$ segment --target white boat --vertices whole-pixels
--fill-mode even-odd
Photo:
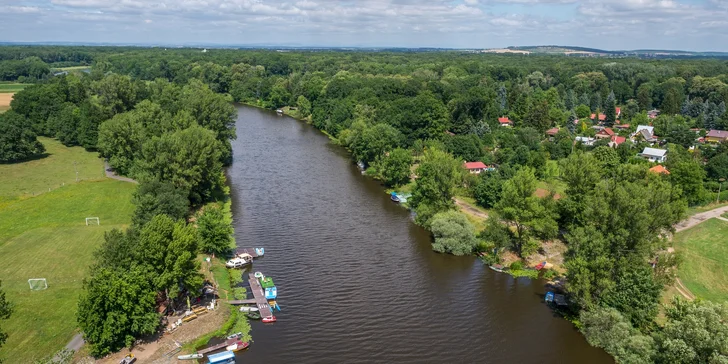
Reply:
[[[244,267],[252,262],[253,259],[251,255],[245,254],[240,254],[248,257],[236,257],[227,261],[225,265],[226,265],[227,268],[240,268]]]
[[[279,109],[277,109],[276,112],[278,115],[283,115],[283,110]]]
[[[239,308],[240,313],[241,312],[256,312],[260,310],[256,307],[247,306],[243,306]]]
[[[239,332],[232,334],[226,337],[226,339],[230,340],[235,339],[237,339],[241,337],[242,336],[242,332]]]
[[[203,354],[193,353],[195,354],[182,355],[178,356],[178,360],[188,360],[199,359],[203,358]]]
[[[258,271],[259,272],[255,272],[254,275],[255,278],[260,279],[264,277],[263,273]]]
[[[259,256],[263,256],[264,254],[264,248],[255,248],[255,253]]]

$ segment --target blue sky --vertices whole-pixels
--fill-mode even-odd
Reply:
[[[728,0],[420,0],[374,0],[352,1],[323,0],[0,0],[0,41],[29,42],[60,41],[69,42],[140,43],[184,44],[188,43],[319,46],[369,46],[493,48],[517,45],[572,45],[608,49],[672,49],[728,51]]]

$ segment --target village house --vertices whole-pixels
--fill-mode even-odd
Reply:
[[[598,117],[599,122],[602,122],[606,120],[606,115],[602,113],[600,113]],[[596,121],[595,118],[596,116],[593,112],[590,116],[590,118],[592,121]]]
[[[653,119],[657,118],[658,115],[659,117],[660,112],[658,109],[654,109],[647,112],[647,114],[648,118]]]
[[[613,148],[617,148],[618,146],[626,141],[626,138],[621,136],[615,135],[613,136],[612,136],[608,145],[609,146]]]
[[[664,163],[667,159],[667,150],[655,148],[646,147],[640,155],[642,157],[652,162],[657,163]]]
[[[707,134],[705,138],[706,141],[712,143],[722,143],[728,141],[728,131],[720,130],[710,130]]]
[[[558,134],[559,130],[559,129],[557,126],[546,131],[545,134],[548,136],[549,140],[553,140],[556,135]]]
[[[488,170],[488,166],[483,163],[478,161],[479,162],[465,162],[464,165],[465,169],[466,169],[472,174],[479,174],[487,170]]]
[[[508,127],[512,127],[513,126],[513,122],[507,117],[499,117],[498,120],[499,124],[502,126]]]
[[[575,139],[575,143],[578,142],[579,142],[586,146],[593,146],[596,139],[594,138],[581,136],[577,136]]]
[[[602,139],[611,138],[616,135],[614,131],[610,128],[604,128],[602,129],[596,133],[595,137],[598,139]]]
[[[654,126],[638,125],[636,132],[632,136],[633,140],[639,137],[643,138],[646,142],[653,143],[658,142],[658,138],[654,135]]]

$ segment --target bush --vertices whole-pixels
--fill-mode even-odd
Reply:
[[[523,263],[520,261],[516,261],[512,263],[511,262],[510,269],[513,270],[522,270],[523,268]]]
[[[461,255],[470,254],[477,245],[478,241],[475,235],[474,228],[472,225],[462,213],[454,211],[447,211],[435,215],[432,219],[431,226],[431,230],[436,240],[432,245],[435,251],[457,255]]]

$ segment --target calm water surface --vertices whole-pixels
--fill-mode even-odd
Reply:
[[[275,324],[253,323],[253,343],[248,351],[240,354],[238,362],[255,363],[504,363],[611,363],[610,357],[600,350],[591,347],[569,322],[554,316],[541,300],[545,291],[542,284],[493,272],[473,257],[455,257],[432,252],[428,233],[411,222],[408,212],[392,203],[377,182],[361,175],[344,150],[329,143],[327,138],[307,124],[263,110],[239,106],[237,126],[238,139],[233,142],[234,162],[228,172],[232,193],[235,234],[240,247],[261,246],[266,248],[265,258],[256,261],[253,268],[273,277],[277,285],[282,309]]]

